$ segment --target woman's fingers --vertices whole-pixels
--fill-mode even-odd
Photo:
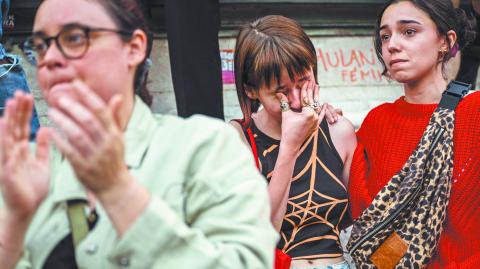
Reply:
[[[17,104],[17,101],[14,99],[10,99],[6,101],[5,110],[5,114],[4,119],[5,117],[5,123],[6,133],[7,138],[13,138],[15,130],[15,124],[17,115],[18,116],[15,112]]]
[[[12,141],[15,140],[28,140],[30,135],[30,122],[32,114],[33,106],[33,98],[30,94],[26,94],[20,91],[16,91],[12,99],[7,100],[5,107],[5,111],[4,116],[5,120],[6,134],[9,138],[8,139]]]
[[[78,125],[74,120],[59,110],[51,108],[48,113],[51,119],[60,129],[65,135],[68,140],[78,153],[79,151],[83,157],[87,157],[96,147],[89,135],[85,132],[83,128]]]
[[[308,103],[309,105],[313,105],[314,101],[314,94],[316,83],[315,84],[314,80],[310,80],[309,83],[309,85],[307,89],[307,93]]]
[[[74,90],[79,97],[82,103],[94,113],[97,113],[105,109],[107,105],[103,99],[101,98],[91,89],[84,83],[81,81],[77,80],[73,82]]]
[[[36,154],[37,161],[38,160],[44,164],[49,162],[50,147],[49,134],[49,129],[44,127],[42,127],[38,130],[36,140],[37,143]]]
[[[320,109],[320,113],[319,111],[318,116],[318,117],[320,123],[326,115],[327,111],[327,105],[325,104],[323,104]],[[327,120],[328,122],[328,117]]]
[[[98,119],[100,123],[105,129],[109,130],[110,120],[109,114],[107,108],[108,104],[90,88],[86,84],[78,80],[74,82],[74,88],[82,103],[95,114]]]
[[[336,123],[334,122],[338,121],[338,116],[337,112],[336,112],[334,107],[326,103],[324,104],[326,111],[325,115],[328,123],[329,122],[331,124]]]
[[[21,216],[31,216],[45,196],[48,191],[49,169],[49,148],[48,139],[45,138],[46,134],[44,129],[39,130],[37,153],[36,157],[32,156],[29,145],[30,127],[30,122],[33,109],[33,96],[21,92],[16,92],[13,98],[7,101],[4,118],[0,119],[0,185],[5,204],[5,208],[10,211]]]
[[[109,108],[107,103],[90,88],[86,84],[78,80],[74,82],[74,89],[80,98],[82,103],[96,115],[100,123],[106,130],[110,130],[114,124],[114,116]],[[114,99],[114,96],[110,100]]]
[[[291,109],[290,108],[289,104],[288,99],[285,95],[286,94],[281,93],[277,93],[276,96],[279,102],[280,108],[282,112],[283,113],[287,112]]]
[[[320,113],[321,109],[321,106],[319,100],[319,85],[315,83],[314,85],[313,96],[313,107],[317,113]]]
[[[313,93],[313,102],[319,104],[319,85],[315,83]],[[317,106],[320,108],[320,105]]]
[[[49,136],[60,151],[69,161],[72,165],[74,167],[84,167],[84,163],[83,159],[78,153],[78,152],[74,146],[66,139],[62,138],[62,137],[57,131],[53,129],[49,131]],[[77,169],[74,170],[77,171]]]
[[[303,85],[300,92],[300,101],[303,111],[303,108],[308,106],[310,105],[310,101],[308,96],[309,94],[308,92],[311,85],[311,81],[306,81]]]
[[[95,144],[99,144],[103,138],[102,133],[104,132],[104,128],[101,124],[96,115],[81,103],[78,102],[69,97],[61,97],[58,101],[58,105],[62,112],[66,115],[70,117],[72,121],[79,125]]]
[[[9,113],[11,121],[10,120],[11,128],[12,132],[13,130],[13,137],[17,140],[21,140],[22,138],[23,127],[22,124],[22,120],[24,117],[24,109],[26,105],[24,102],[22,93],[17,91],[14,95],[13,99],[13,103],[10,107],[10,113]]]
[[[18,119],[19,129],[19,139],[29,139],[30,135],[30,123],[32,115],[33,107],[33,96],[29,94],[26,94],[20,91],[16,91],[15,95],[19,101],[18,113],[19,115]]]

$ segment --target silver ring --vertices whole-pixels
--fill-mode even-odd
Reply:
[[[286,111],[290,110],[289,103],[287,101],[283,101],[283,99],[280,103],[280,107],[282,112],[286,112]]]
[[[316,109],[320,107],[320,105],[318,101],[314,101],[313,105],[313,109],[314,108]]]

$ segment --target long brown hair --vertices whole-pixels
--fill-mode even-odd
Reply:
[[[247,90],[253,90],[258,91],[263,86],[271,87],[271,83],[280,81],[281,73],[285,68],[292,81],[296,75],[302,75],[312,67],[316,80],[317,74],[317,58],[315,49],[309,37],[297,22],[293,20],[282,16],[274,15],[270,15],[258,19],[250,23],[246,24],[241,28],[236,40],[236,46],[234,60],[235,81],[238,98],[243,115],[244,127],[250,126],[251,114],[257,111],[260,105],[259,101],[250,99],[247,95]]]

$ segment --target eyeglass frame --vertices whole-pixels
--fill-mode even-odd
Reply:
[[[128,31],[119,29],[115,29],[98,27],[92,27],[80,24],[66,24],[60,31],[57,35],[51,36],[45,36],[42,32],[38,32],[34,33],[27,39],[27,43],[31,42],[31,48],[39,58],[44,58],[39,56],[45,54],[51,46],[52,40],[54,41],[59,50],[66,59],[74,60],[84,57],[88,50],[90,46],[91,32],[112,32],[124,37],[130,37],[133,33],[132,31]],[[86,43],[84,51],[78,56],[71,56],[67,54],[61,44],[60,45],[59,37],[66,32],[73,29],[78,29],[82,30],[85,35],[86,39]],[[33,40],[36,38],[40,38],[43,43],[47,45],[44,53],[39,53],[36,49]]]

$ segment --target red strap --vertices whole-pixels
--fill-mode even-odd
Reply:
[[[291,264],[291,257],[287,254],[278,249],[276,249],[275,252],[274,269],[289,269]]]
[[[253,134],[251,130],[251,128],[247,128],[247,130],[246,130],[249,137],[250,143],[254,157],[257,168],[260,170],[260,166],[258,158],[258,154],[256,145]]]

